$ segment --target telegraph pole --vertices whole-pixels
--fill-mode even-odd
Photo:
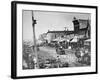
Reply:
[[[35,31],[35,27],[36,21],[34,18],[34,15],[32,10],[32,21],[33,33],[33,41],[34,43],[33,50],[34,48],[33,52],[34,50],[33,56],[34,54],[35,52],[35,58],[33,57],[35,59],[33,59],[35,64],[35,68],[38,69],[39,67],[38,60],[38,56],[36,43]]]

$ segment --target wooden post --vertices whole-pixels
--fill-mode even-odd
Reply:
[[[36,43],[35,31],[35,27],[36,21],[34,18],[33,11],[32,12],[32,21],[33,33],[33,37],[34,47],[34,51],[33,56],[35,52],[35,58],[33,59],[35,63],[35,68],[38,69],[39,68],[38,61],[38,56]]]

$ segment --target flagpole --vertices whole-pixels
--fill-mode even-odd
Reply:
[[[36,21],[34,18],[34,15],[32,10],[32,21],[33,33],[33,38],[34,46],[33,50],[34,48],[33,56],[35,52],[35,58],[33,57],[35,59],[33,59],[35,63],[35,68],[38,69],[39,68],[38,61],[38,56],[36,43],[35,31],[35,27]]]

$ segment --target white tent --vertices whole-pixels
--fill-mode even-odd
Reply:
[[[57,38],[52,41],[55,41],[60,42],[67,41],[67,39],[65,38]]]
[[[75,36],[72,41],[69,42],[78,42],[78,40],[77,36]]]
[[[59,39],[57,38],[55,39],[51,40],[53,41],[59,41]]]

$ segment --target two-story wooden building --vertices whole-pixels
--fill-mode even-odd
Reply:
[[[48,30],[46,38],[48,42],[49,43],[55,39],[58,38],[66,38],[66,40],[69,40],[75,37],[76,35],[78,39],[86,38],[90,38],[90,21],[89,20],[85,20],[81,19],[77,20],[75,17],[73,21],[72,20],[74,29],[73,31],[66,30],[60,31],[52,31]]]

